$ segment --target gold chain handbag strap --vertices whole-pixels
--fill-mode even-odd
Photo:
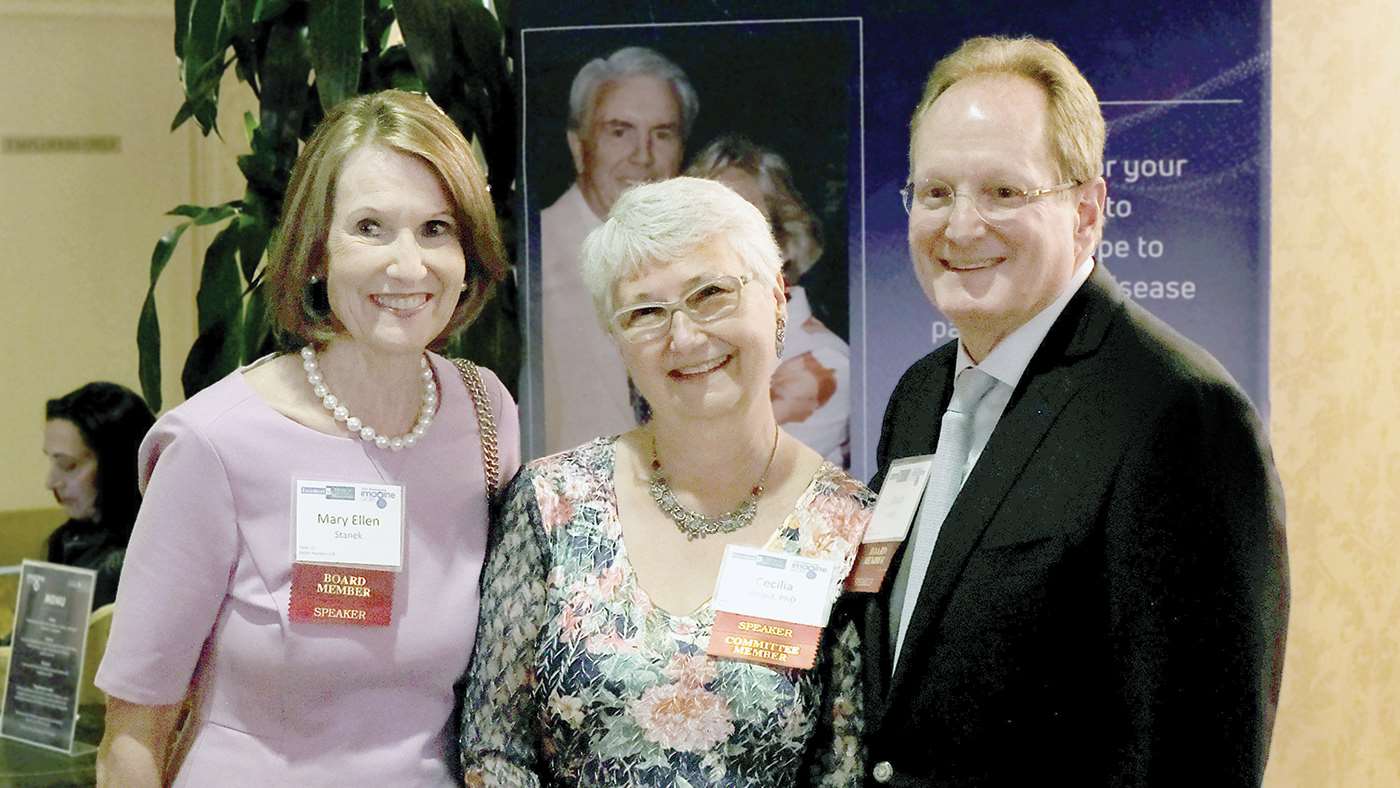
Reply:
[[[453,363],[457,366],[475,407],[480,431],[484,473],[488,500],[495,496],[499,483],[500,475],[496,425],[484,383],[478,368],[473,362],[463,359],[454,359]]]

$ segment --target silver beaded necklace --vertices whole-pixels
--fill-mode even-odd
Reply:
[[[750,524],[756,515],[758,501],[761,496],[775,457],[779,438],[778,430],[775,424],[772,449],[762,474],[744,501],[735,509],[716,517],[710,517],[688,509],[677,500],[665,476],[657,453],[655,435],[652,436],[649,492],[658,508],[670,518],[689,541],[713,535],[734,532]]]

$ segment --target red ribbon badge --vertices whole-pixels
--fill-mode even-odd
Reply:
[[[822,627],[792,623],[717,610],[707,653],[713,656],[761,663],[783,668],[810,669],[815,663],[816,650],[822,633]]]
[[[390,623],[395,572],[385,570],[366,570],[314,564],[294,563],[288,615],[293,623],[341,624],[355,626],[386,626]]]

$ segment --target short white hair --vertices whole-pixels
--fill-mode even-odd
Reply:
[[[568,129],[586,135],[588,124],[599,90],[607,83],[631,76],[649,76],[668,82],[675,92],[681,110],[682,138],[688,138],[699,109],[699,99],[685,72],[669,59],[649,48],[634,46],[617,50],[606,58],[595,58],[583,66],[574,78],[570,89]]]
[[[586,237],[581,248],[581,273],[592,298],[600,322],[606,329],[616,308],[613,296],[616,283],[637,275],[649,267],[667,265],[713,243],[725,243],[754,278],[770,288],[777,288],[783,259],[766,218],[760,210],[726,186],[715,181],[690,177],[680,177],[637,186],[625,191],[611,209],[608,219]]]

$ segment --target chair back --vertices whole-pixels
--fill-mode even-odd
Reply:
[[[105,705],[107,695],[94,685],[95,675],[104,655],[110,632],[111,621],[115,603],[110,603],[94,610],[90,616],[79,698],[79,705]]]

